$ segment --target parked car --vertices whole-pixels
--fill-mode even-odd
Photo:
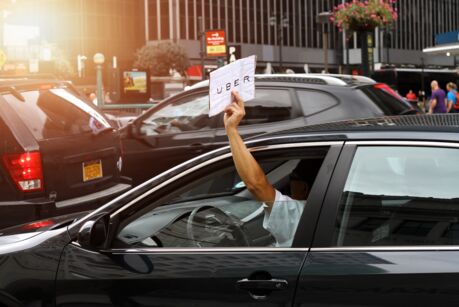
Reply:
[[[237,306],[248,305],[395,306],[454,305],[459,303],[457,294],[459,245],[459,191],[455,183],[459,175],[459,117],[455,115],[424,116],[420,115],[332,123],[264,135],[247,143],[276,189],[288,195],[290,174],[301,161],[317,171],[291,246],[275,247],[272,235],[263,227],[264,211],[262,203],[255,201],[237,176],[229,148],[225,147],[199,156],[151,179],[89,214],[58,221],[40,221],[6,230],[0,238],[0,304],[15,306],[22,304],[39,305],[42,301],[59,306],[91,305],[104,306]]]
[[[122,163],[119,134],[109,123],[105,116],[83,98],[69,83],[52,80],[42,80],[22,78],[16,79],[0,80],[0,133],[1,137],[0,156],[0,209],[1,215],[0,228],[22,223],[39,218],[90,207],[94,208],[125,191],[131,187],[130,181],[120,175]]]
[[[245,138],[279,130],[339,120],[381,116],[386,115],[412,114],[417,112],[386,85],[375,82],[368,78],[339,75],[316,75],[259,75],[256,79],[256,98],[246,102],[246,115],[241,124],[240,133]],[[152,108],[122,129],[122,140],[124,151],[124,163],[123,174],[133,179],[133,184],[137,185],[163,171],[197,155],[227,145],[227,138],[223,123],[223,114],[208,118],[209,107],[208,80],[192,86],[189,90],[165,100],[157,106]]]

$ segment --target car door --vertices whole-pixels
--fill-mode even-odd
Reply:
[[[245,108],[246,114],[242,120],[238,129],[239,132],[243,138],[251,137],[265,133],[278,131],[303,126],[305,122],[301,112],[297,107],[296,98],[293,90],[285,87],[279,87],[257,86],[254,99],[245,102]],[[228,139],[224,127],[223,114],[219,114],[217,124],[219,128],[217,129],[214,142],[222,146],[228,144]]]
[[[107,249],[89,250],[80,246],[75,242],[69,244],[62,254],[56,282],[56,306],[68,306],[78,304],[104,306],[108,305],[127,306],[238,306],[249,304],[253,306],[292,306],[298,275],[308,251],[326,188],[341,148],[342,144],[325,142],[286,146],[280,145],[253,151],[275,189],[286,192],[290,173],[302,160],[314,166],[314,182],[296,231],[292,234],[293,244],[287,246],[277,245],[275,236],[263,227],[265,213],[262,203],[253,200],[238,176],[229,154],[205,162],[191,171],[185,171],[149,191],[110,215],[110,224],[116,225],[111,236],[113,240]]]
[[[427,306],[456,305],[459,301],[458,291],[459,273],[459,191],[455,183],[459,177],[459,145],[455,143],[386,141],[382,142],[360,142],[348,143],[338,163],[325,200],[313,245],[301,273],[297,299],[298,305],[306,304],[325,306]]]
[[[165,103],[158,108],[139,117],[132,126],[133,130],[131,134],[123,136],[124,160],[123,174],[133,179],[135,185],[139,184],[168,169],[200,154],[214,149],[213,143],[215,131],[215,118],[208,118],[208,92],[199,91],[184,95]]]

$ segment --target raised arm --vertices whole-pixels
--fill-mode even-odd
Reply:
[[[225,109],[224,122],[232,153],[237,172],[250,192],[254,195],[257,200],[265,202],[270,208],[275,199],[275,189],[268,181],[264,172],[258,163],[247,148],[238,132],[238,126],[240,122],[245,115],[245,111],[244,102],[236,90],[232,92],[233,102]]]

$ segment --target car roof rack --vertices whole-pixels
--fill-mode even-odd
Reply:
[[[350,81],[346,82],[343,78],[337,77],[345,75],[338,75],[312,74],[256,74],[255,79],[259,81],[284,82],[302,83],[313,84],[325,85],[346,86],[350,84]],[[188,90],[205,87],[209,85],[209,80],[204,80],[186,88],[185,90]],[[371,80],[373,79],[367,78]]]
[[[273,135],[288,133],[326,132],[338,131],[367,130],[416,130],[421,131],[438,129],[459,131],[459,114],[435,114],[435,116],[423,114],[424,115],[400,115],[361,119],[347,120],[325,123],[284,130],[266,134]]]
[[[338,74],[318,74],[316,75],[324,76],[328,76],[332,77],[337,78],[345,82],[349,85],[368,84],[374,84],[378,83],[373,79],[365,76],[358,75]],[[317,74],[312,74],[315,75]]]

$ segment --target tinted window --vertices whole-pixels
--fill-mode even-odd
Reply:
[[[406,102],[399,98],[395,92],[386,85],[377,84],[375,85],[367,86],[360,88],[363,93],[375,104],[383,111],[385,115],[399,115],[413,108]],[[388,91],[392,91],[391,93]]]
[[[256,88],[255,98],[246,102],[245,107],[246,115],[241,122],[241,125],[245,125],[265,123],[280,121],[292,118],[292,104],[289,90]]]
[[[206,93],[201,95],[192,97],[186,97],[173,103],[168,104],[154,112],[143,120],[141,128],[141,132],[147,135],[151,135],[171,133],[176,133],[184,131],[206,129],[211,128],[211,120],[208,115],[209,109],[209,97]]]
[[[300,103],[304,116],[306,116],[314,114],[330,108],[339,103],[335,98],[330,95],[316,91],[309,91],[301,90],[297,92]]]
[[[65,89],[55,89],[25,91],[20,93],[26,101],[20,100],[11,94],[4,94],[3,96],[6,100],[16,111],[19,116],[38,140],[49,138],[61,137],[95,131],[111,126],[100,113]]]
[[[345,186],[339,209],[335,231],[334,244],[340,246],[440,245],[459,244],[459,191],[456,184],[459,173],[459,149],[419,147],[363,147],[358,149],[351,167]]]

